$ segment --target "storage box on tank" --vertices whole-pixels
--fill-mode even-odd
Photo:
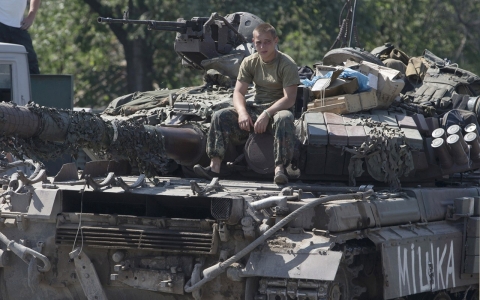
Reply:
[[[316,99],[308,104],[308,111],[315,112],[331,112],[339,114],[345,114],[357,112],[370,109],[377,107],[377,98],[375,90],[372,90],[365,92],[354,94],[347,94],[339,96],[331,97],[323,99]]]

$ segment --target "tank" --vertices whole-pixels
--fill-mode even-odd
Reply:
[[[294,159],[288,169],[290,183],[283,185],[272,184],[273,170],[272,136],[252,134],[243,144],[230,147],[224,163],[232,174],[224,179],[200,180],[192,170],[193,165],[209,163],[205,151],[206,135],[213,112],[232,105],[232,74],[221,73],[222,67],[206,71],[203,86],[129,94],[113,101],[102,114],[65,110],[29,105],[0,104],[1,149],[16,156],[31,158],[17,162],[2,161],[2,169],[11,173],[3,177],[0,210],[0,275],[2,299],[243,299],[247,300],[296,299],[478,299],[480,193],[478,169],[480,165],[477,112],[480,79],[466,70],[437,63],[428,67],[427,76],[408,89],[403,89],[410,81],[401,76],[391,80],[403,80],[402,88],[385,108],[377,104],[349,113],[337,113],[326,105],[314,106],[318,99],[328,103],[329,97],[319,97],[309,88],[300,86],[295,107],[297,138]],[[48,176],[41,162],[65,153],[76,155],[81,148],[92,158],[80,171],[74,163],[65,164],[55,176]],[[195,18],[208,26],[231,25],[238,34],[247,35],[244,28],[238,29],[243,12],[231,17]],[[202,59],[192,54],[183,54],[186,61],[199,68],[206,65],[205,60],[220,59],[238,47],[233,45],[227,54],[218,53]],[[336,55],[366,56],[353,48],[326,54],[330,58]],[[190,31],[175,23],[178,41]],[[368,99],[381,98],[386,91],[379,88]],[[31,174],[15,169],[21,165],[33,166]],[[325,70],[325,65],[314,66],[316,75]],[[437,56],[427,51],[422,57],[432,60]],[[447,99],[461,99],[455,106]],[[343,110],[353,107],[346,101]]]

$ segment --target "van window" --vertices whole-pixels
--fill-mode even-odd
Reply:
[[[0,63],[0,101],[12,101],[12,68],[11,64],[4,64]]]

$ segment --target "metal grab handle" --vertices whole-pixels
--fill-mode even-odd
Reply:
[[[136,181],[132,184],[130,185],[126,184],[124,180],[120,177],[116,177],[117,183],[125,192],[127,192],[132,189],[143,186],[145,182],[145,174],[140,174]]]
[[[87,185],[92,187],[95,191],[99,191],[101,188],[106,186],[109,185],[114,182],[114,172],[109,172],[106,178],[101,182],[96,182],[89,174],[85,175],[85,178]]]
[[[10,250],[28,264],[27,255],[30,255],[42,261],[43,263],[43,267],[37,266],[39,272],[48,272],[51,268],[51,264],[48,258],[44,255],[32,249],[15,242],[14,240],[9,240],[4,234],[0,232],[0,240],[8,247],[6,248]]]
[[[47,177],[45,169],[41,169],[34,178],[30,177],[27,178],[23,172],[21,171],[17,171],[18,175],[18,179],[23,182],[24,185],[29,185],[42,181]]]

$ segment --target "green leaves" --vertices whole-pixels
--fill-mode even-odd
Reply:
[[[83,1],[51,0],[43,0],[34,24],[30,31],[39,60],[40,67],[42,74],[73,74],[75,79],[75,92],[74,101],[76,106],[102,106],[109,102],[111,98],[126,93],[125,83],[115,81],[116,77],[124,77],[123,54],[117,40],[105,26],[99,26],[89,7]]]
[[[277,27],[280,37],[280,49],[294,58],[298,65],[310,65],[321,60],[335,40],[339,31],[339,15],[345,1],[278,0],[274,3],[249,0],[240,1],[226,0],[184,1],[164,0],[43,0],[35,22],[30,30],[39,59],[41,72],[45,74],[75,74],[75,106],[102,107],[116,97],[139,89],[143,85],[146,89],[161,88],[174,88],[201,84],[202,72],[183,68],[180,63],[180,59],[172,49],[176,33],[168,32],[148,31],[146,26],[120,25],[111,26],[96,23],[97,16],[122,18],[124,10],[129,9],[131,18],[175,21],[179,18],[208,17],[214,12],[224,15],[238,11],[249,11]],[[361,44],[365,49],[370,50],[388,41],[411,56],[420,56],[425,48],[442,57],[446,57],[459,64],[461,68],[480,74],[480,2],[476,0],[357,0],[357,9],[355,19]]]

